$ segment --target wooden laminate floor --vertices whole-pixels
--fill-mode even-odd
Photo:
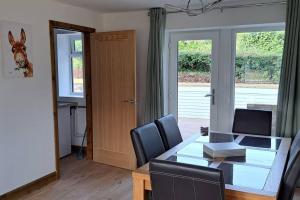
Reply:
[[[300,188],[297,188],[294,196],[293,200],[300,200]]]
[[[132,186],[131,173],[130,171],[100,164],[90,161],[84,160],[78,161],[74,155],[73,155],[61,160],[61,179],[50,184],[21,198],[23,200],[132,200]]]
[[[19,199],[22,200],[132,200],[132,186],[131,173],[130,171],[100,164],[90,161],[84,160],[78,161],[74,155],[73,155],[61,160],[61,179],[31,193]],[[300,189],[297,190],[293,200],[300,200]]]

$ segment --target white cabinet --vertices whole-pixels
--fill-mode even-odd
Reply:
[[[72,105],[73,104],[63,103],[59,103],[58,106],[58,122],[59,142],[59,154],[60,158],[68,155],[71,154],[72,137],[71,136],[71,123],[70,108]]]
[[[86,126],[86,110],[85,106],[79,106],[75,109],[70,110],[72,114],[71,118],[72,136],[72,145],[77,146],[81,146],[85,130]],[[85,147],[86,145],[86,139],[84,145]]]

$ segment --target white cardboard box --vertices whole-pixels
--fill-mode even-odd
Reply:
[[[207,154],[213,158],[220,157],[228,157],[241,156],[245,156],[246,154],[246,148],[241,146],[234,142],[227,142],[223,143],[207,143],[203,145],[203,151]]]

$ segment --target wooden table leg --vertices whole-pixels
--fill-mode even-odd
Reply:
[[[145,200],[145,190],[144,179],[134,176],[133,177],[133,200]]]

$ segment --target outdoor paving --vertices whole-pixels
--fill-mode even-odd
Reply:
[[[205,127],[209,126],[209,120],[205,119],[186,118],[185,118],[180,118],[178,119],[178,123],[183,139],[185,139],[192,135],[196,133],[200,133],[200,128],[201,126]]]

